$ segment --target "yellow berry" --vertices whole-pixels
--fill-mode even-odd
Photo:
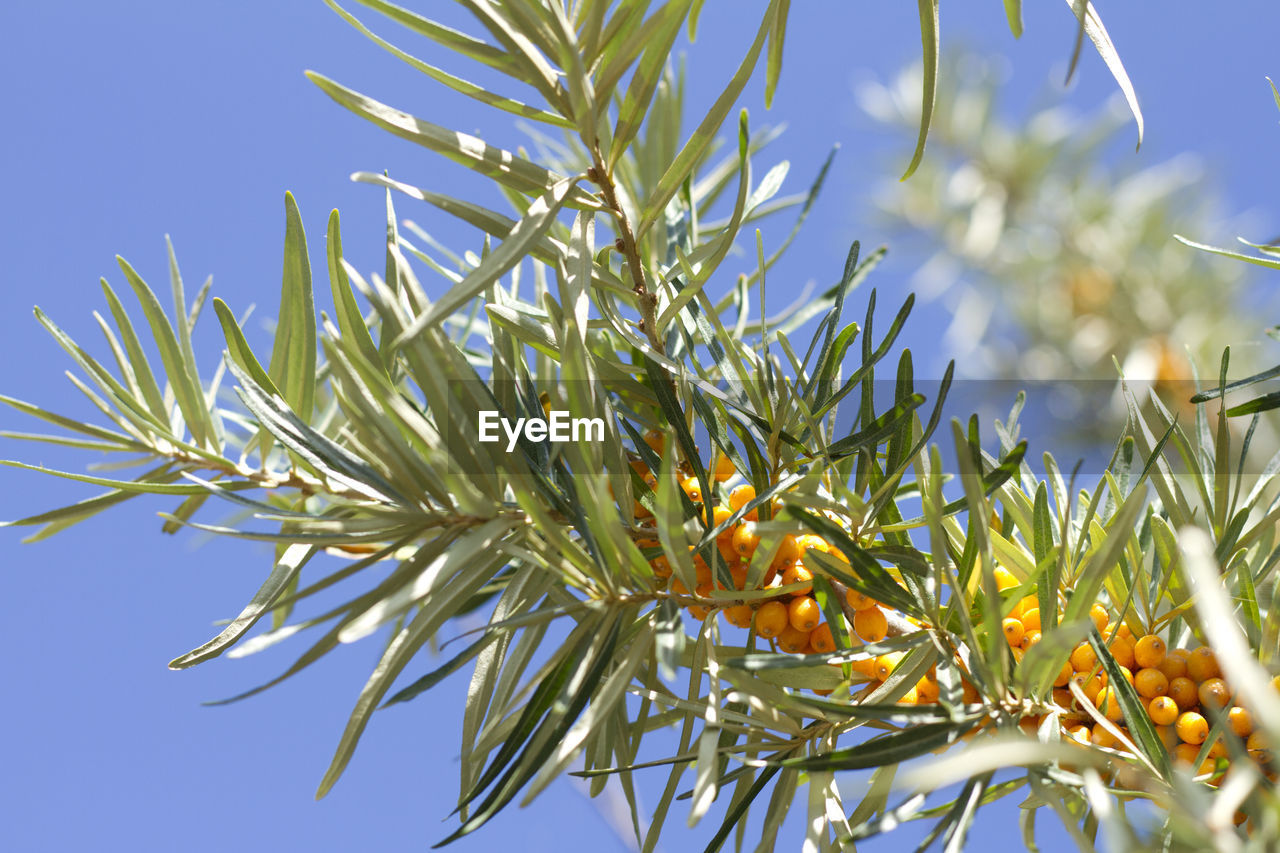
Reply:
[[[733,625],[740,628],[746,628],[750,627],[754,613],[749,604],[737,604],[729,607],[725,609],[725,617],[728,622]]]
[[[795,565],[800,560],[802,553],[795,536],[787,534],[781,539],[771,565],[782,572]]]
[[[778,646],[786,652],[796,654],[805,652],[809,645],[809,631],[800,630],[789,624],[779,635],[777,639]]]
[[[1108,720],[1118,722],[1124,718],[1114,687],[1103,687],[1098,693],[1095,704]]]
[[[846,591],[846,601],[853,610],[859,611],[878,606],[878,602],[874,599],[861,593],[851,588]]]
[[[800,564],[796,564],[784,571],[782,577],[783,586],[798,583],[805,584],[795,590],[793,594],[800,595],[806,595],[812,591],[812,584],[813,574],[804,566]]]
[[[722,452],[718,453],[711,473],[714,480],[718,482],[724,482],[732,478],[736,472],[736,467],[730,458]]]
[[[1172,726],[1178,718],[1179,710],[1177,703],[1171,698],[1164,695],[1153,697],[1148,705],[1148,713],[1153,723],[1159,726]]]
[[[824,653],[830,653],[835,651],[836,646],[833,634],[829,623],[822,623],[811,631],[809,639],[809,643],[815,652]]]
[[[643,441],[656,453],[660,455],[663,451],[665,446],[665,437],[662,432],[655,429],[649,429],[643,435]]]
[[[728,499],[729,506],[733,512],[736,512],[756,497],[756,489],[750,484],[743,484],[734,488],[730,493]],[[753,510],[745,516],[750,520],[756,520],[758,514]]]
[[[1187,661],[1187,676],[1196,682],[1200,683],[1220,675],[1220,669],[1212,649],[1202,646],[1192,651]]]
[[[1105,607],[1101,603],[1096,603],[1092,605],[1089,613],[1090,617],[1099,631],[1104,630],[1109,623],[1109,615]]]
[[[1123,637],[1117,636],[1107,645],[1113,657],[1119,665],[1127,668],[1131,668],[1135,666],[1134,646],[1131,641]]]
[[[1005,618],[1002,623],[1003,632],[1010,646],[1018,646],[1022,641],[1025,631],[1023,623],[1017,619],[1011,618]]]
[[[760,606],[755,615],[755,631],[763,638],[770,639],[778,636],[789,624],[789,615],[785,604],[778,601],[769,601]]]
[[[756,526],[754,522],[748,521],[738,526],[733,535],[733,546],[736,552],[744,559],[749,559],[754,553],[759,543],[759,536],[756,531]]]
[[[1242,707],[1237,706],[1231,708],[1228,712],[1227,718],[1228,726],[1235,735],[1242,738],[1246,738],[1252,734],[1253,730],[1253,724],[1252,717],[1249,711]]]
[[[703,499],[700,483],[696,477],[688,477],[680,481],[681,488],[692,502],[697,503],[701,503]]]
[[[1139,670],[1134,681],[1135,688],[1140,695],[1148,699],[1167,694],[1169,686],[1169,682],[1166,676],[1159,669],[1147,667]]]
[[[1021,616],[1020,619],[1026,631],[1041,631],[1041,624],[1040,611],[1038,607],[1032,607],[1024,612]]]
[[[1225,682],[1220,678],[1215,677],[1206,680],[1200,684],[1197,693],[1201,705],[1207,708],[1211,707],[1220,709],[1226,707],[1230,701],[1230,692]]]
[[[878,680],[883,681],[887,680],[901,661],[905,654],[902,652],[892,652],[881,655],[876,658],[876,665],[875,674]]]
[[[883,641],[887,635],[887,620],[883,612],[877,607],[873,607],[862,610],[855,611],[854,628],[859,637],[866,642],[873,643]]]
[[[1002,592],[1020,586],[1020,583],[1014,575],[1007,569],[1001,566],[997,566],[994,570],[993,574],[996,582],[997,589]]]
[[[1159,637],[1151,634],[1147,634],[1139,639],[1134,645],[1134,655],[1136,664],[1142,668],[1154,668],[1159,667],[1166,657],[1166,647],[1164,641]]]
[[[1096,655],[1091,646],[1087,643],[1081,643],[1075,647],[1070,657],[1070,661],[1076,672],[1089,672],[1096,666],[1097,660]]]
[[[1189,653],[1184,649],[1177,648],[1167,651],[1165,657],[1157,667],[1171,681],[1175,678],[1186,676],[1187,672],[1187,661]]]
[[[821,610],[815,599],[809,596],[799,596],[791,601],[788,607],[789,621],[792,627],[807,634],[817,627],[821,619]]]
[[[1196,685],[1191,679],[1184,677],[1173,678],[1169,683],[1168,694],[1182,710],[1187,710],[1197,705],[1199,701]]]
[[[1202,745],[1208,734],[1208,723],[1202,715],[1193,711],[1186,711],[1179,716],[1176,722],[1175,729],[1178,735],[1184,743],[1195,745]]]

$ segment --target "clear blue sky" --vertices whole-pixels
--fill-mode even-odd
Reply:
[[[518,143],[506,119],[450,94],[383,54],[315,0],[269,3],[75,2],[6,3],[0,13],[0,72],[8,83],[0,157],[6,168],[0,247],[3,251],[0,392],[84,417],[88,408],[61,373],[70,363],[30,315],[36,303],[91,349],[102,352],[90,312],[103,308],[97,277],[121,281],[112,257],[120,252],[160,288],[165,284],[163,235],[171,234],[190,290],[212,272],[217,295],[239,310],[256,301],[260,317],[272,314],[279,289],[283,192],[295,192],[316,251],[329,208],[342,209],[347,252],[363,270],[381,266],[381,194],[346,180],[351,171],[389,169],[394,177],[461,195],[476,185],[456,166],[361,122],[329,101],[301,75],[308,67],[441,123]],[[326,801],[311,799],[354,698],[380,651],[377,640],[348,647],[287,684],[240,705],[211,709],[199,703],[233,694],[277,674],[301,649],[288,643],[276,653],[171,673],[164,662],[210,637],[213,621],[234,615],[265,575],[270,555],[254,544],[161,536],[155,513],[168,505],[140,500],[49,541],[20,547],[21,530],[2,530],[0,668],[8,679],[0,712],[0,847],[9,850],[421,849],[444,835],[456,792],[456,751],[464,680],[455,678],[429,697],[377,716],[346,775]],[[1280,77],[1280,8],[1268,0],[1241,0],[1225,15],[1187,4],[1104,3],[1101,10],[1134,80],[1147,116],[1147,145],[1121,157],[1140,167],[1182,151],[1198,152],[1221,181],[1231,211],[1254,210],[1268,231],[1280,231],[1277,114],[1262,76]],[[883,236],[861,228],[870,181],[898,174],[909,152],[857,114],[849,83],[856,76],[889,76],[920,51],[912,5],[805,0],[794,6],[777,106],[766,118],[757,86],[745,97],[754,121],[786,121],[790,128],[771,156],[792,160],[791,188],[803,187],[833,142],[843,145],[825,196],[772,285],[780,290],[837,274],[850,238],[877,245]],[[1005,53],[1014,65],[1014,101],[1060,74],[1073,37],[1065,3],[1028,10],[1027,34],[1016,43],[1004,28],[1002,3],[943,3],[943,38]],[[571,784],[561,783],[525,812],[510,811],[455,849],[486,850],[518,842],[524,851],[618,848],[610,829]],[[706,10],[693,71],[692,106],[706,104],[739,58],[757,3],[716,0]],[[87,497],[88,488],[6,470],[0,518],[14,518]],[[1070,101],[1089,110],[1114,90],[1098,58],[1087,51]],[[399,210],[455,246],[476,247],[476,234],[405,200]],[[0,456],[79,469],[83,456],[5,441]],[[937,358],[937,316],[925,310],[905,338],[926,357]],[[913,258],[893,255],[875,282],[883,293],[898,294],[913,269]],[[206,316],[197,347],[206,377],[216,365],[221,338]],[[982,842],[1017,841],[1012,808],[983,824]],[[687,849],[712,827],[684,836],[675,817],[666,850]],[[4,412],[0,429],[34,429],[35,423]]]

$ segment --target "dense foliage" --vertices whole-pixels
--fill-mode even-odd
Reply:
[[[1101,831],[1114,849],[1266,849],[1280,840],[1280,809],[1270,746],[1280,734],[1279,609],[1280,458],[1259,470],[1246,453],[1267,397],[1226,412],[1222,397],[1269,374],[1229,385],[1224,355],[1217,386],[1198,397],[1194,425],[1182,425],[1159,399],[1124,391],[1129,419],[1102,476],[1086,483],[1045,454],[1034,468],[1018,426],[1022,398],[985,444],[977,420],[945,420],[951,367],[937,387],[917,388],[910,351],[894,349],[914,301],[909,297],[886,323],[871,289],[855,323],[846,316],[882,254],[852,247],[844,270],[822,294],[769,315],[768,272],[805,218],[831,161],[814,169],[808,192],[780,199],[786,163],[757,175],[752,163],[771,138],[739,115],[728,153],[716,160],[714,141],[762,58],[769,100],[779,77],[789,2],[770,0],[739,66],[696,129],[682,131],[682,83],[668,57],[684,29],[693,37],[702,2],[460,0],[487,35],[482,40],[381,0],[360,0],[370,10],[537,93],[533,104],[481,87],[400,49],[330,0],[352,26],[435,81],[543,128],[539,161],[409,114],[315,73],[312,81],[350,112],[494,180],[516,216],[369,172],[356,177],[388,190],[386,269],[366,277],[344,258],[337,212],[326,233],[327,275],[335,313],[317,320],[307,242],[293,197],[287,197],[282,294],[274,345],[265,363],[250,349],[233,308],[212,300],[228,349],[212,381],[201,380],[190,341],[208,290],[189,302],[171,251],[172,314],[127,262],[120,268],[155,343],[147,345],[115,290],[104,281],[112,370],[36,313],[90,381],[75,380],[109,422],[93,426],[8,397],[1,400],[70,434],[24,436],[147,462],[134,480],[49,471],[106,492],[20,521],[47,536],[142,493],[178,498],[165,524],[275,543],[276,560],[263,586],[215,638],[170,663],[174,669],[263,649],[315,628],[322,632],[272,686],[336,649],[390,627],[390,641],[361,694],[319,792],[336,783],[376,708],[411,700],[463,666],[473,670],[463,717],[458,838],[575,767],[598,794],[615,779],[631,807],[638,845],[653,850],[673,805],[687,800],[691,825],[720,804],[711,850],[727,840],[771,850],[789,809],[806,809],[806,849],[837,849],[915,818],[933,821],[928,841],[960,848],[981,804],[1019,792],[1027,843],[1046,805],[1086,850]],[[532,420],[553,410],[604,422],[600,442],[479,441],[483,413]],[[483,249],[454,255],[418,231],[402,232],[392,202],[399,195],[432,205],[482,230]],[[937,1],[921,0],[923,111],[908,176],[921,164],[938,78]],[[401,676],[460,615],[479,613],[487,623],[442,665],[393,691]],[[1132,89],[1092,6],[1068,3],[1133,105]],[[783,236],[747,235],[748,268],[730,254],[749,224],[774,222],[793,213]],[[646,774],[667,774],[653,813],[639,813],[635,785]],[[195,520],[212,497],[243,512],[239,527]],[[331,587],[348,591],[344,604],[310,616],[295,612]],[[835,781],[843,771],[871,771],[858,803]],[[1243,441],[1227,417],[1254,415]],[[1013,33],[1021,31],[1019,3],[1005,2]],[[903,761],[943,751],[924,771]],[[424,270],[448,285],[433,300]],[[1259,262],[1275,266],[1276,247],[1260,246]],[[750,809],[761,815],[758,835],[746,836]]]

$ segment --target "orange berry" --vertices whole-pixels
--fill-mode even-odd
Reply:
[[[1220,669],[1213,650],[1207,647],[1201,646],[1191,652],[1187,662],[1187,676],[1196,682],[1200,683],[1220,675]]]
[[[1122,637],[1117,637],[1107,646],[1118,664],[1124,667],[1132,669],[1135,665],[1134,647],[1132,642]]]
[[[1105,607],[1099,603],[1094,603],[1090,609],[1089,613],[1090,617],[1099,631],[1104,630],[1110,622],[1109,615]]]
[[[932,704],[938,701],[940,694],[940,688],[936,682],[926,676],[921,678],[916,685],[915,688],[917,694],[918,704]]]
[[[1095,704],[1109,721],[1118,722],[1124,718],[1114,687],[1103,687],[1098,693]]]
[[[724,482],[732,478],[736,472],[736,467],[730,458],[722,452],[718,452],[717,456],[711,472],[713,479],[718,482]]]
[[[1148,713],[1153,723],[1159,726],[1171,726],[1176,722],[1179,712],[1178,704],[1170,697],[1162,695],[1152,698],[1148,705]]]
[[[783,585],[789,585],[795,583],[803,583],[804,585],[795,590],[794,594],[799,595],[806,595],[812,591],[812,584],[813,574],[807,568],[800,564],[797,564],[785,570],[782,576]]]
[[[727,506],[716,506],[713,510],[713,525],[717,527],[727,521],[732,516],[732,512]],[[717,541],[724,540],[731,542],[734,529],[730,527],[721,532],[717,537]]]
[[[862,610],[856,611],[854,621],[854,629],[860,638],[866,642],[873,643],[883,641],[887,635],[887,620],[884,613],[877,607],[872,607]]]
[[[1226,707],[1230,702],[1230,692],[1225,682],[1220,678],[1215,677],[1206,680],[1200,684],[1197,693],[1201,705],[1207,708],[1211,707],[1220,709]]]
[[[905,655],[903,652],[892,652],[881,655],[876,658],[876,665],[875,674],[878,680],[885,681],[894,671]]]
[[[1253,724],[1252,717],[1249,711],[1242,707],[1237,706],[1232,708],[1228,711],[1227,720],[1228,726],[1235,735],[1242,738],[1246,738],[1253,733]]]
[[[755,615],[755,631],[762,637],[768,639],[777,637],[789,624],[789,615],[786,605],[778,601],[769,601],[760,606]]]
[[[1155,727],[1156,732],[1166,750],[1172,751],[1180,742],[1175,731],[1170,724],[1162,725],[1157,724]]]
[[[1159,637],[1151,634],[1147,634],[1137,640],[1134,646],[1134,658],[1138,666],[1142,668],[1154,668],[1159,667],[1166,657],[1166,646],[1163,640]]]
[[[1209,727],[1205,718],[1197,712],[1191,711],[1186,711],[1179,716],[1176,722],[1175,729],[1179,737],[1184,743],[1198,746],[1204,742],[1207,736]]]
[[[807,634],[816,628],[821,620],[821,610],[815,599],[809,596],[799,596],[791,601],[788,607],[789,621],[792,627]]]
[[[1173,678],[1169,683],[1168,694],[1182,710],[1187,710],[1197,705],[1199,701],[1197,687],[1191,679],[1184,677]]]
[[[824,653],[830,653],[835,651],[836,645],[832,631],[829,623],[822,623],[812,630],[810,634],[810,644],[815,652]]]
[[[914,705],[919,704],[919,697],[916,689],[913,685],[897,702],[897,704],[908,705]]]
[[[1135,688],[1140,695],[1148,699],[1167,694],[1169,686],[1168,678],[1157,668],[1144,668],[1139,670],[1134,681]]]
[[[1119,742],[1107,729],[1100,725],[1096,725],[1093,730],[1090,737],[1090,742],[1095,746],[1103,748],[1118,748]]]
[[[729,493],[728,502],[730,509],[735,513],[756,497],[756,489],[750,484],[743,484],[736,487]],[[753,510],[744,517],[753,521],[757,519],[757,510]]]
[[[1038,609],[1038,599],[1034,596],[1025,596],[1019,600],[1012,610],[1009,615],[1020,620],[1021,620],[1026,613],[1033,609]]]
[[[1074,741],[1079,744],[1088,744],[1091,740],[1091,731],[1088,725],[1081,724],[1068,729],[1069,739]]]
[[[1021,644],[1025,631],[1023,623],[1017,619],[1011,618],[1005,618],[1002,623],[1003,632],[1010,646],[1017,646]]]
[[[726,608],[724,612],[726,620],[731,624],[740,628],[747,628],[751,625],[754,613],[749,604],[738,604]]]
[[[1024,635],[1023,639],[1019,647],[1025,652],[1040,641],[1042,636],[1041,632],[1037,630],[1028,630]]]
[[[1265,734],[1261,729],[1253,732],[1247,737],[1246,744],[1246,749],[1251,753],[1262,753],[1268,751],[1271,747],[1270,743]]]
[[[660,578],[669,578],[672,574],[672,570],[667,556],[660,556],[651,561],[650,565],[655,575]]]
[[[711,607],[700,605],[692,605],[687,608],[687,610],[693,617],[699,621],[705,621],[710,614],[711,610]]]
[[[852,672],[862,676],[867,679],[874,679],[877,677],[876,673],[877,659],[873,657],[854,659],[851,663]]]
[[[878,606],[878,602],[874,599],[861,593],[851,588],[846,591],[846,601],[853,610],[859,611]]]
[[[1097,660],[1096,655],[1092,647],[1087,643],[1080,643],[1072,652],[1070,658],[1071,665],[1076,672],[1089,672],[1096,666]]]
[[[809,630],[800,630],[789,624],[777,637],[776,642],[783,651],[795,654],[802,653],[809,647]]]
[[[1134,685],[1134,676],[1128,667],[1121,665],[1119,669],[1122,676],[1131,686]]]
[[[965,704],[977,704],[980,700],[980,695],[975,687],[969,681],[962,681],[962,702]]]
[[[756,524],[750,520],[738,526],[733,535],[733,546],[735,550],[742,558],[749,559],[754,553],[759,543],[759,537],[756,531]]]
[[[796,543],[801,555],[799,559],[803,559],[804,552],[809,549],[813,549],[825,553],[829,553],[831,549],[827,542],[821,537],[815,534],[803,534],[796,538]]]
[[[1004,591],[1018,587],[1020,583],[1014,575],[1006,568],[999,566],[994,569],[993,573],[996,582],[997,590]]]
[[[1090,677],[1085,673],[1079,673],[1072,678],[1081,679],[1081,686],[1082,690],[1088,699],[1096,705],[1098,701],[1098,696],[1106,685],[1106,677],[1104,672]]]
[[[661,454],[665,446],[665,437],[663,433],[656,429],[649,429],[643,435],[643,442],[647,445],[657,454]]]
[[[1174,678],[1186,676],[1187,672],[1186,664],[1189,653],[1184,649],[1176,648],[1167,651],[1163,661],[1157,666],[1171,682]]]
[[[781,571],[796,565],[797,561],[801,559],[802,552],[797,543],[797,537],[787,534],[782,539],[775,554],[771,565]]]
[[[1020,617],[1022,623],[1026,631],[1041,631],[1041,622],[1040,611],[1038,606],[1026,610]]]
[[[729,569],[734,585],[734,589],[742,590],[746,588],[747,571],[747,567],[739,563],[729,563]]]
[[[735,562],[739,560],[740,556],[733,544],[733,536],[737,529],[736,526],[730,528],[716,540],[717,548],[725,562]]]
[[[1074,671],[1069,661],[1064,664],[1058,675],[1053,683],[1053,687],[1065,687],[1068,683]]]
[[[1186,743],[1179,743],[1174,748],[1174,757],[1176,762],[1185,766],[1191,766],[1195,761],[1199,753],[1199,747]]]
[[[701,503],[703,499],[700,484],[696,477],[687,477],[680,481],[681,488],[692,502],[697,503]]]

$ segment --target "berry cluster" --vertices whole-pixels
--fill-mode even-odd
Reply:
[[[842,552],[817,534],[785,534],[771,551],[751,590],[777,590],[776,594],[723,607],[723,594],[718,595],[721,614],[730,625],[750,630],[777,649],[791,654],[830,653],[836,651],[836,639],[813,593],[813,572],[804,565],[803,554],[812,549],[849,563]],[[752,508],[716,536],[717,549],[727,565],[736,589],[746,591],[753,561],[761,561],[766,555],[759,553],[758,510]],[[891,627],[886,611],[878,601],[850,588],[843,593],[851,617],[843,627],[868,643],[880,642],[888,636]],[[649,561],[660,587],[682,597],[709,598],[723,588],[714,578],[710,565],[699,555],[695,555],[696,585],[692,593],[679,577],[674,577],[668,558],[660,555]],[[725,501],[713,508],[713,526],[719,528],[758,496],[755,488],[750,484],[741,484],[728,491]],[[854,670],[869,680],[885,681],[896,662],[895,656],[887,655],[854,663]],[[703,502],[699,481],[687,465],[680,464],[680,487],[694,504]],[[737,474],[732,461],[720,454],[707,479],[723,484]],[[903,702],[937,700],[937,684],[922,681]],[[714,605],[690,604],[686,610],[699,621],[711,615]],[[663,436],[654,430],[644,434],[644,441],[657,453],[663,450]],[[656,477],[638,460],[631,463],[651,487],[656,487]],[[633,512],[644,528],[651,523],[648,511],[637,502]],[[660,547],[657,538],[644,535],[636,541],[641,549]]]
[[[1093,605],[1089,614],[1126,681],[1134,688],[1163,743],[1178,763],[1196,767],[1196,774],[1217,781],[1230,763],[1227,746],[1222,736],[1205,748],[1213,717],[1221,714],[1227,728],[1244,743],[1250,757],[1275,778],[1270,749],[1262,732],[1256,731],[1249,710],[1232,704],[1234,693],[1224,679],[1213,651],[1209,647],[1171,648],[1155,632],[1136,637],[1125,623],[1112,624],[1108,610],[1099,603]],[[1090,643],[1076,645],[1054,681],[1053,700],[1066,713],[1062,716],[1064,732],[1073,742],[1123,750],[1123,744],[1088,712],[1070,686],[1073,681],[1093,709],[1127,735],[1128,725],[1117,694]],[[1001,626],[1017,660],[1040,639],[1041,624],[1037,596],[1021,598]],[[1002,591],[1020,586],[1016,578],[1004,568],[995,569],[997,585]],[[1022,721],[1028,729],[1038,725],[1041,717],[1030,716]],[[1273,684],[1280,690],[1280,676]]]

